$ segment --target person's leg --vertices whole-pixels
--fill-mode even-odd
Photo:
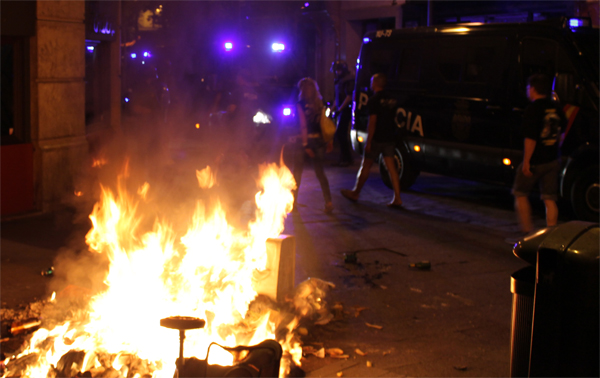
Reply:
[[[351,147],[349,142],[349,129],[351,118],[351,111],[347,109],[340,112],[337,122],[337,126],[336,131],[334,136],[339,145],[340,151],[340,161],[335,165],[342,166],[346,166],[352,163]]]
[[[325,149],[325,145],[319,145],[312,148],[315,154],[314,158],[312,159],[314,170],[321,187],[326,206],[326,209],[332,206],[331,203],[332,203],[330,189],[327,177],[326,177],[323,166],[324,161]]]
[[[392,200],[388,205],[401,205],[402,201],[400,195],[400,189],[399,176],[396,167],[395,160],[393,156],[384,156],[384,162],[388,171],[389,175],[392,185],[394,193],[394,196]]]
[[[546,209],[546,223],[547,227],[552,227],[557,225],[558,217],[558,209],[557,205],[555,201],[550,199],[545,199],[544,202]]]
[[[341,160],[344,164],[343,165],[349,164],[353,164],[352,150],[350,140],[349,131],[351,119],[351,110],[347,109],[342,112],[340,120],[340,142]]]
[[[526,233],[530,233],[532,231],[531,210],[530,204],[527,196],[515,196],[515,207],[518,217],[522,232]]]
[[[290,143],[285,146],[286,149],[291,149],[290,154],[292,158],[292,173],[296,184],[296,188],[291,192],[293,192],[294,200],[293,208],[296,209],[297,207],[297,199],[303,171],[304,161],[304,151],[301,146],[297,143],[292,144]]]
[[[364,156],[362,161],[361,166],[358,172],[357,177],[354,188],[352,190],[344,189],[340,190],[340,193],[346,198],[352,201],[357,201],[359,197],[361,191],[368,178],[370,170],[374,161],[373,159],[367,156]]]

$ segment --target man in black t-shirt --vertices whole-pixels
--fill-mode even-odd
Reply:
[[[546,227],[556,226],[558,218],[558,210],[556,202],[558,196],[559,146],[559,136],[566,123],[566,117],[558,104],[551,100],[551,88],[549,79],[545,75],[535,74],[528,78],[527,95],[532,103],[526,108],[523,120],[524,150],[523,161],[517,170],[512,192],[515,197],[515,206],[523,235],[529,234],[532,230],[531,211],[528,196],[535,184],[539,185],[542,199],[546,208]]]
[[[368,178],[372,165],[377,159],[379,155],[383,155],[384,162],[389,173],[394,192],[394,196],[388,206],[393,207],[400,207],[402,203],[400,196],[400,186],[398,172],[396,168],[394,157],[397,127],[395,120],[398,103],[395,97],[389,92],[384,89],[386,84],[386,77],[382,74],[375,74],[371,79],[371,88],[375,93],[368,101],[367,106],[369,115],[368,128],[368,134],[361,167],[358,173],[357,179],[353,190],[342,189],[341,194],[346,198],[352,201],[357,201],[361,190]]]

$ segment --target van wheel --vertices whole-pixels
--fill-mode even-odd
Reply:
[[[420,172],[412,166],[408,152],[404,146],[398,146],[395,150],[394,158],[399,176],[401,190],[407,189],[413,185]],[[392,188],[391,181],[382,156],[379,157],[379,168],[382,180],[387,187]]]
[[[571,204],[576,217],[581,220],[594,222],[598,222],[599,218],[599,198],[600,194],[599,175],[599,168],[597,164],[584,169],[579,173],[578,177],[574,182],[571,188]]]

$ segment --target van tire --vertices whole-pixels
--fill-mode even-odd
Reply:
[[[408,151],[405,146],[396,146],[394,158],[396,163],[396,167],[398,171],[401,191],[407,189],[413,185],[420,172],[413,167]],[[387,187],[392,188],[390,177],[384,162],[383,156],[379,156],[379,168],[382,180]]]
[[[599,191],[600,187],[599,182],[599,165],[594,165],[589,167],[582,169],[573,183],[570,193],[571,204],[574,212],[577,219],[586,221],[595,222],[599,222]]]

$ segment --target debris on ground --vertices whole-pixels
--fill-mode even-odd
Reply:
[[[372,368],[372,362],[370,361],[366,361],[366,366],[370,368],[371,366]]]
[[[342,349],[338,348],[329,348],[325,350],[325,352],[326,354],[332,356],[332,357],[338,355],[343,355],[344,353]]]
[[[355,353],[361,356],[365,356],[367,353],[364,352],[357,348],[355,349]]]
[[[367,326],[373,328],[381,330],[383,328],[382,326],[368,323],[365,323]]]
[[[431,269],[431,265],[430,261],[425,260],[418,262],[409,264],[409,267],[414,269],[423,270],[429,270]]]
[[[337,377],[342,377],[343,376],[343,372],[341,371],[336,373]]]
[[[365,309],[369,309],[366,307],[362,307],[354,306],[354,308],[355,314],[354,312],[355,317],[358,317],[362,311],[367,310]]]
[[[465,371],[469,368],[466,366],[454,366],[454,370],[455,369],[459,371]]]

